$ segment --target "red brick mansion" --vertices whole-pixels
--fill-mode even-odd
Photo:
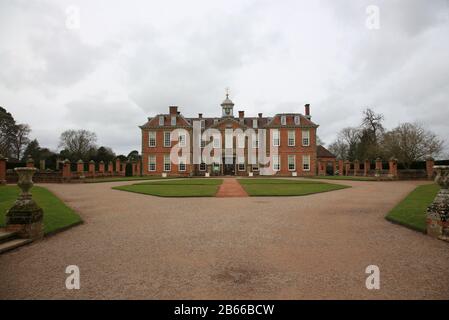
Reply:
[[[271,117],[264,117],[261,112],[255,117],[245,117],[244,111],[239,111],[238,116],[234,116],[234,104],[226,94],[226,99],[221,103],[222,117],[205,117],[200,113],[197,117],[191,118],[184,117],[178,110],[177,106],[169,106],[169,114],[159,114],[149,119],[144,125],[140,126],[142,134],[142,171],[144,175],[190,176],[219,175],[232,175],[247,176],[258,175],[263,164],[255,163],[249,163],[245,157],[238,156],[235,151],[231,154],[225,153],[224,149],[229,144],[225,140],[225,130],[234,129],[240,129],[244,131],[250,129],[257,134],[263,129],[270,133],[263,137],[267,154],[276,175],[287,176],[313,176],[318,173],[317,160],[317,149],[317,131],[318,125],[311,121],[310,105],[306,104],[304,114],[298,113],[279,113]],[[192,146],[192,134],[195,128],[201,128],[201,132],[212,128],[221,133],[221,137],[204,141],[204,136],[198,145],[201,151],[209,144],[216,148],[222,149],[223,160],[211,163],[205,163],[201,161],[192,161],[192,152],[186,155],[176,164],[170,161],[171,148],[178,143],[185,143],[185,139],[189,140]],[[257,150],[260,146],[260,141],[247,138],[242,140],[235,138],[232,146],[240,144],[247,154],[249,148]],[[178,136],[176,140],[171,137],[174,129],[184,129],[187,134]],[[276,154],[270,154],[270,149],[274,149],[276,146]]]

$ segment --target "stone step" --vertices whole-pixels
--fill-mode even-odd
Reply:
[[[9,232],[4,230],[0,230],[0,243],[2,243],[10,239],[15,238],[16,238],[17,234],[16,232]]]
[[[0,244],[0,254],[14,249],[32,242],[32,240],[30,239],[14,239],[1,243]]]

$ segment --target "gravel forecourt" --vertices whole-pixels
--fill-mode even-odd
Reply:
[[[326,299],[432,299],[449,299],[449,244],[386,221],[383,217],[420,182],[382,182],[330,181],[352,186],[352,188],[300,197],[190,198],[163,198],[114,190],[110,187],[133,183],[118,182],[91,184],[43,184],[82,215],[84,224],[0,256],[0,299],[57,299]],[[65,286],[67,265],[78,265],[81,275],[81,290],[67,290]],[[365,268],[369,265],[377,265],[380,269],[380,290],[367,290]]]

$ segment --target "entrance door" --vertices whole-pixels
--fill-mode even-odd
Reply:
[[[235,173],[235,167],[234,158],[232,159],[232,163],[227,164],[225,160],[226,160],[224,157],[223,161],[224,165],[223,170],[223,174],[226,175],[234,175]]]

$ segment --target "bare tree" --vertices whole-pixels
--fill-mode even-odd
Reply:
[[[25,148],[28,144],[30,142],[29,135],[31,131],[29,125],[25,124],[19,124],[15,126],[14,138],[13,143],[14,155],[17,160],[21,159],[23,153]]]
[[[337,158],[342,159],[346,159],[348,158],[348,154],[349,148],[347,143],[340,139],[338,139],[330,145],[329,146],[328,148],[330,152],[332,152]]]
[[[64,150],[64,154],[69,156],[74,161],[81,159],[85,161],[88,161],[93,149],[96,149],[96,145],[95,145],[97,138],[95,133],[85,130],[67,130],[61,134],[60,139],[59,147]]]
[[[421,125],[417,123],[405,123],[400,125],[396,128],[389,132],[385,133],[383,143],[385,154],[391,157],[396,157],[407,169],[415,161],[423,160],[428,156],[437,157],[442,151],[444,142],[438,138],[436,134],[429,130],[427,130]]]
[[[384,118],[383,114],[376,114],[372,109],[368,108],[363,111],[362,128],[371,131],[373,135],[374,142],[377,142],[377,137],[384,132],[384,128],[382,124]]]

